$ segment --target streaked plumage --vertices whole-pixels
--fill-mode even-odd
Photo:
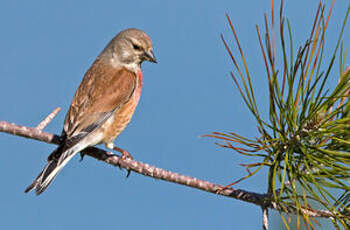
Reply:
[[[78,89],[75,94],[68,112],[65,119],[64,128],[61,137],[62,141],[60,146],[49,155],[47,165],[34,181],[24,192],[28,192],[35,187],[37,195],[43,192],[69,160],[77,153],[88,147],[103,143],[109,148],[113,148],[113,141],[124,129],[130,121],[137,105],[140,97],[142,85],[142,74],[140,66],[143,61],[147,60],[156,63],[153,53],[151,40],[143,31],[136,29],[129,29],[121,32],[109,43],[86,73]]]

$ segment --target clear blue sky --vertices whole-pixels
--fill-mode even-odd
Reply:
[[[248,136],[256,136],[254,121],[240,99],[228,74],[232,67],[219,36],[221,32],[230,40],[231,36],[225,17],[225,12],[229,13],[236,28],[252,72],[261,107],[267,111],[264,67],[256,38],[255,25],[262,22],[263,14],[270,6],[270,0],[232,1],[225,0],[209,1],[171,1],[155,0],[113,1],[69,0],[53,1],[15,1],[3,0],[0,4],[0,83],[0,119],[34,127],[51,111],[59,105],[62,110],[45,131],[60,133],[63,126],[63,120],[73,95],[84,74],[99,53],[115,34],[128,27],[137,27],[147,32],[153,40],[155,54],[159,62],[157,65],[148,63],[143,64],[144,76],[143,95],[131,124],[116,141],[118,145],[130,151],[135,159],[170,170],[227,185],[247,173],[238,163],[250,162],[233,152],[217,147],[212,139],[198,137],[213,131],[235,131]],[[38,197],[33,194],[24,194],[24,189],[35,177],[43,167],[47,156],[56,146],[0,133],[1,160],[0,167],[1,194],[0,199],[0,229],[261,229],[261,210],[257,206],[207,193],[182,186],[156,180],[132,173],[129,179],[125,179],[126,172],[87,157],[80,164],[78,156],[68,164],[45,193]],[[287,1],[286,8],[295,33],[294,39],[299,45],[309,33],[318,1]],[[333,49],[349,0],[337,0],[327,36],[330,45],[325,50]],[[265,174],[261,174],[240,184],[236,187],[257,192],[266,192]],[[345,32],[345,46],[349,45],[350,29]],[[271,219],[278,219],[276,212]],[[278,229],[278,222],[273,229]]]

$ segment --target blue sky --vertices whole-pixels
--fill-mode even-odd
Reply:
[[[225,17],[226,11],[230,15],[248,60],[262,111],[267,111],[267,95],[264,68],[255,31],[255,23],[262,25],[263,13],[270,8],[270,0],[232,1],[225,0],[209,1],[169,1],[155,0],[113,1],[69,0],[53,1],[15,1],[3,0],[0,4],[0,77],[1,81],[0,100],[1,104],[0,119],[34,127],[50,112],[59,105],[63,109],[45,131],[60,133],[63,126],[63,120],[73,95],[84,74],[100,52],[113,36],[125,28],[134,27],[142,29],[148,33],[153,41],[158,64],[143,63],[144,86],[140,103],[130,125],[117,139],[115,143],[131,152],[135,159],[170,170],[222,184],[227,184],[247,174],[239,164],[250,162],[233,152],[216,146],[213,139],[198,137],[213,131],[235,131],[247,136],[256,136],[254,121],[242,102],[228,74],[232,66],[219,37],[222,32],[231,42],[231,35]],[[0,228],[5,229],[216,229],[261,229],[261,210],[254,205],[153,179],[132,173],[129,179],[125,179],[126,172],[87,157],[80,164],[78,156],[68,164],[45,193],[38,197],[23,192],[43,167],[47,156],[56,146],[4,134],[0,134],[2,158],[0,162],[0,178],[2,185],[0,200]],[[318,1],[287,1],[286,7],[295,35],[294,40],[299,46],[309,33]],[[349,1],[337,0],[330,23],[327,38],[329,42],[325,52],[332,51]],[[257,192],[265,192],[267,187],[264,172],[255,177],[240,184],[236,187]],[[278,229],[278,214],[272,212],[272,229]],[[345,45],[349,44],[350,30],[346,29],[344,37]],[[338,72],[334,70],[334,80]]]

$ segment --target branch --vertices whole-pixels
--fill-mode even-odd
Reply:
[[[264,207],[262,207],[263,221],[263,230],[268,230],[269,227],[268,222],[269,224],[268,220],[268,216],[269,216],[268,212],[268,208]]]
[[[40,123],[36,128],[40,130],[43,130],[52,120],[58,113],[61,109],[62,108],[58,107],[54,110],[41,122]]]
[[[295,213],[297,209],[294,207],[282,207],[277,203],[272,201],[267,194],[261,194],[233,188],[226,188],[225,186],[213,183],[203,180],[162,169],[148,164],[133,160],[121,158],[117,155],[95,147],[89,147],[82,151],[83,153],[106,163],[122,168],[133,171],[142,175],[175,183],[212,193],[232,198],[257,205],[265,208],[265,213],[268,207],[269,208],[284,212]],[[45,132],[37,128],[27,127],[4,121],[0,121],[0,132],[2,132],[10,134],[53,144],[59,144],[59,137],[60,136]],[[311,217],[318,217],[331,218],[336,215],[326,210],[314,210],[310,208],[303,208],[302,212]]]
[[[248,192],[243,190],[230,188],[222,190],[224,186],[212,183],[176,173],[153,166],[127,158],[127,159],[122,158],[117,155],[95,147],[88,147],[82,152],[85,154],[109,164],[133,171],[140,174],[154,178],[184,185],[195,188],[212,193],[230,197],[254,204],[261,205],[264,201],[265,195],[256,193]],[[4,121],[0,121],[0,132],[4,132],[10,134],[54,144],[59,144],[59,136],[42,131],[36,128],[32,128],[18,125]]]

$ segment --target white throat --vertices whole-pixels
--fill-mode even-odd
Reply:
[[[113,58],[111,58],[110,61],[111,65],[116,68],[120,68],[121,66],[124,67],[129,70],[135,73],[137,73],[140,69],[140,65],[136,63],[127,63],[129,64],[122,63],[115,57]]]

